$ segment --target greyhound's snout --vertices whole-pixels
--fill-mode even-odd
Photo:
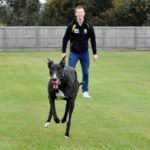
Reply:
[[[57,79],[57,78],[56,74],[54,74],[51,79],[54,81],[58,80]]]

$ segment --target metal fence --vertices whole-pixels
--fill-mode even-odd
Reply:
[[[52,26],[54,27],[0,27],[0,51],[33,51],[54,50],[60,50],[62,46],[62,39],[64,35],[66,28],[67,27],[58,27]],[[150,50],[150,27],[94,27],[95,29],[97,45],[97,49],[100,50]]]

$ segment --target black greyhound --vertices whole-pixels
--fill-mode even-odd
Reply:
[[[77,74],[74,68],[67,66],[65,66],[65,57],[63,57],[59,64],[54,64],[49,58],[48,61],[48,67],[50,71],[51,80],[48,82],[48,96],[50,103],[50,110],[49,114],[48,119],[45,124],[46,129],[50,124],[50,122],[53,115],[53,117],[55,122],[58,123],[60,122],[59,118],[57,116],[55,106],[55,99],[61,99],[66,100],[66,108],[64,116],[61,121],[62,123],[66,122],[67,116],[69,112],[69,118],[67,124],[66,132],[64,137],[67,138],[69,138],[69,134],[71,122],[71,117],[74,109],[75,101],[78,92],[79,86],[83,83],[79,83],[77,79]]]

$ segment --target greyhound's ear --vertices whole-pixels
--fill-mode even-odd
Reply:
[[[48,68],[50,68],[53,63],[53,61],[52,61],[48,58],[47,57],[48,61]]]
[[[66,56],[64,56],[60,62],[59,64],[64,68],[65,66],[65,60]]]

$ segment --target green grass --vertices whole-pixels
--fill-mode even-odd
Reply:
[[[150,52],[146,51],[134,52],[114,52],[110,51],[106,52],[99,52],[99,59],[95,64],[92,60],[92,54],[91,56],[89,92],[93,99],[86,99],[82,98],[81,87],[76,100],[75,110],[73,114],[70,134],[71,138],[67,140],[63,137],[65,132],[66,124],[55,124],[53,120],[48,129],[44,129],[44,124],[48,116],[49,109],[49,105],[47,93],[47,83],[49,79],[49,74],[47,66],[47,57],[51,58],[55,62],[59,62],[62,52],[57,51],[53,52],[0,52],[0,150],[149,150],[150,148]],[[65,101],[57,101],[56,104],[58,115],[61,119],[64,113],[65,105]],[[81,69],[78,62],[77,68],[78,76],[78,80],[81,81]]]

